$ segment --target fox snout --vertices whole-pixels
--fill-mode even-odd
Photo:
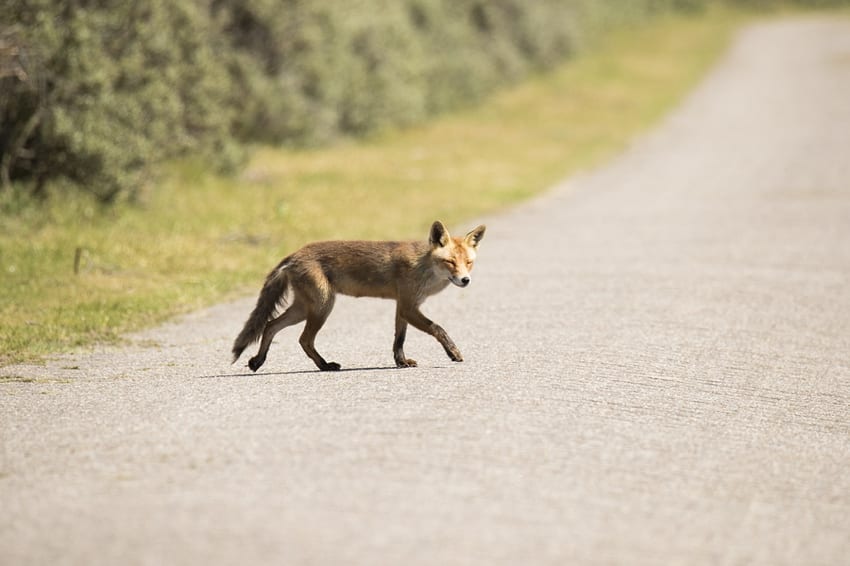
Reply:
[[[471,281],[471,277],[469,276],[457,277],[459,276],[451,275],[450,279],[452,283],[460,287],[466,287]]]

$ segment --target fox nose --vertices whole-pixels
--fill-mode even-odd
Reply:
[[[461,277],[461,282],[462,286],[465,286],[469,284],[471,280],[470,277],[466,276],[462,278]]]

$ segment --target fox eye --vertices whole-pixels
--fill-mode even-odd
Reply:
[[[452,267],[456,266],[455,265],[455,261],[451,259],[444,259],[443,261],[445,265]]]

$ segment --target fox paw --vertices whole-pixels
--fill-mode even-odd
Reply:
[[[401,360],[396,360],[397,367],[402,368],[417,367],[417,362],[412,359],[406,358]]]
[[[339,363],[333,362],[329,362],[319,369],[322,371],[338,371],[341,369],[341,365]]]
[[[455,351],[450,353],[449,354],[450,359],[454,362],[462,362],[463,358],[459,351]]]
[[[256,372],[263,364],[266,359],[256,356],[249,360],[248,365],[252,372]]]

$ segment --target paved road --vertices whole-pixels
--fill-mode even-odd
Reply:
[[[677,112],[617,160],[489,223],[472,286],[448,290],[425,305],[463,350],[467,362],[452,365],[432,339],[413,333],[406,351],[424,366],[414,370],[391,370],[392,304],[368,300],[341,300],[318,342],[325,355],[353,370],[321,375],[299,350],[293,332],[283,332],[259,376],[229,365],[229,346],[250,308],[254,297],[208,310],[135,337],[135,346],[61,358],[43,367],[5,368],[0,372],[36,380],[0,383],[0,562],[4,564],[684,564],[838,565],[850,563],[850,20],[801,19],[748,27],[724,61]]]

